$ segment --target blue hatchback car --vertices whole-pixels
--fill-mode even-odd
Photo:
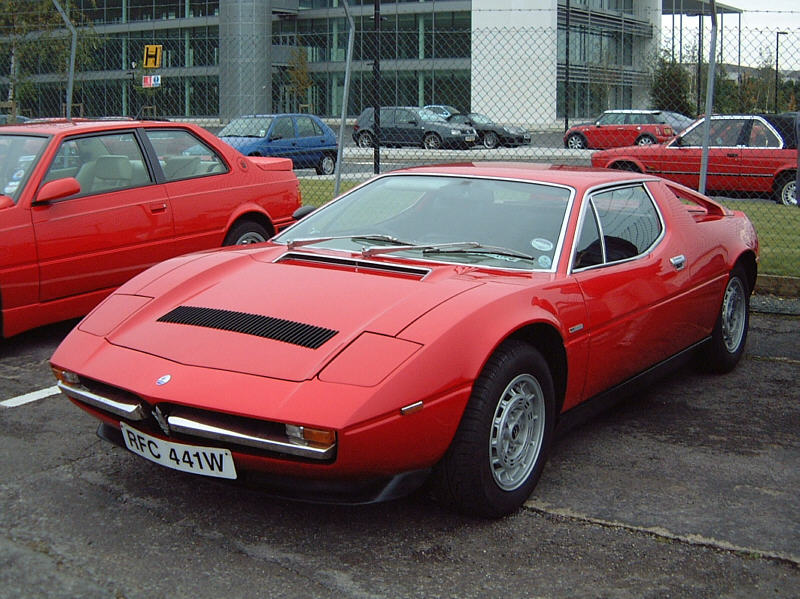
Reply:
[[[337,141],[335,133],[318,116],[306,114],[271,114],[269,115],[245,115],[232,120],[217,134],[221,139],[244,154],[250,156],[271,156],[292,158],[295,168],[314,168],[318,174],[328,175],[334,173],[337,150]]]

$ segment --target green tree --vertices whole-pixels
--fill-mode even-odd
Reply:
[[[59,13],[51,0],[0,0],[0,75],[7,77],[8,82],[2,91],[2,99],[23,108],[36,102],[39,90],[32,77],[37,74],[62,74],[65,80],[68,72],[71,38]],[[90,56],[96,43],[92,32],[84,28],[79,36],[76,57],[76,68]],[[78,11],[69,12],[69,6],[62,0],[61,4],[75,27],[85,26]]]
[[[288,74],[290,88],[298,104],[308,104],[307,97],[308,92],[314,84],[310,74],[308,64],[305,48],[297,47],[292,50],[288,63],[287,76]]]
[[[691,77],[684,66],[672,60],[665,49],[656,58],[652,68],[651,77],[650,98],[654,109],[667,110],[681,113],[687,115],[692,115],[696,112],[689,99],[691,91]]]

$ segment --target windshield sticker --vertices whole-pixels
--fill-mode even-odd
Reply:
[[[548,252],[553,250],[554,246],[552,242],[546,239],[542,238],[534,238],[531,242],[532,247],[537,250],[544,252]]]
[[[537,260],[537,263],[543,268],[550,268],[552,264],[552,260],[549,256],[543,255],[544,256],[540,256]]]

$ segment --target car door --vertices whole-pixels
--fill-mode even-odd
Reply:
[[[32,219],[39,257],[40,301],[47,301],[118,286],[145,268],[163,259],[173,233],[172,211],[164,187],[155,183],[151,166],[146,159],[136,131],[129,130],[70,138],[62,142],[44,177],[44,182],[60,176],[57,171],[77,160],[75,176],[81,186],[81,193],[61,200],[32,204]]]
[[[741,175],[738,186],[743,191],[763,193],[770,193],[773,187],[775,173],[787,162],[795,162],[790,155],[791,150],[783,150],[783,142],[776,130],[760,117],[750,119],[749,129],[746,133],[747,144],[740,149],[741,154]]]
[[[644,184],[639,183],[596,192],[585,202],[573,259],[572,272],[584,296],[587,309],[586,331],[589,337],[589,362],[584,397],[591,397],[633,376],[691,344],[693,331],[682,327],[683,318],[679,298],[689,279],[680,262],[681,249],[674,246],[676,240],[665,228],[664,221]]]
[[[424,128],[419,114],[411,110],[402,108],[398,108],[395,112],[393,131],[393,142],[402,145],[420,145],[423,135]]]
[[[588,140],[590,147],[597,148],[607,148],[616,147],[622,145],[619,141],[624,134],[625,126],[625,115],[621,113],[606,113],[597,121],[597,126],[593,128],[587,133],[590,137]]]
[[[267,135],[266,151],[264,155],[286,157],[294,159],[299,153],[298,141],[293,118],[289,115],[280,115],[275,118]]]
[[[320,160],[323,154],[322,150],[324,142],[323,131],[311,117],[301,115],[294,117],[297,134],[297,152],[295,162],[295,168],[310,168],[315,166]]]
[[[236,205],[244,201],[243,193],[236,189],[240,182],[232,179],[229,167],[225,161],[210,145],[186,128],[145,128],[145,136],[151,146],[161,168],[164,185],[174,216],[174,237],[172,248],[174,255],[221,245],[229,219]]]
[[[725,191],[739,190],[741,186],[740,176],[742,151],[745,141],[744,133],[750,119],[745,117],[712,116],[710,127],[706,190]],[[663,155],[663,163],[660,169],[668,178],[698,190],[702,158],[703,134],[703,120],[669,145]]]

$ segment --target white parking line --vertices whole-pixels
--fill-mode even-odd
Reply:
[[[32,392],[8,399],[0,402],[0,406],[7,407],[15,407],[54,395],[60,393],[59,387],[55,386]]]

